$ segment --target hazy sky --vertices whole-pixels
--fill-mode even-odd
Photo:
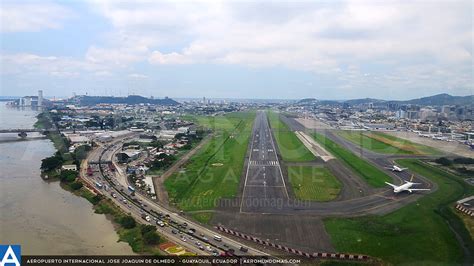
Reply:
[[[440,0],[436,1],[271,1],[170,1],[43,1],[1,0],[0,96],[33,94],[41,88],[46,96],[69,96],[73,94],[108,95],[124,96],[128,94],[161,97],[287,98],[294,99],[308,97],[324,99],[342,99],[368,97],[388,99],[405,99],[445,92],[456,95],[473,94],[473,1]]]

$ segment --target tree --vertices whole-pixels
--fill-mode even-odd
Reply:
[[[452,161],[456,164],[474,164],[474,158],[460,157],[456,158]]]
[[[83,187],[83,184],[80,182],[74,181],[76,182],[71,183],[70,186],[72,190],[78,190]]]
[[[80,161],[85,159],[87,155],[87,152],[91,150],[91,146],[89,145],[82,145],[78,147],[75,150],[73,155],[76,162],[76,164],[80,164]]]
[[[121,218],[119,222],[122,227],[126,229],[130,229],[135,227],[136,226],[136,222],[134,218],[132,216],[128,215],[126,216]]]
[[[59,155],[58,157],[58,154],[53,155],[55,156],[48,157],[42,160],[41,169],[41,170],[46,171],[50,171],[54,170],[58,168],[62,165],[63,161],[62,157]]]
[[[61,181],[69,183],[75,181],[78,175],[78,172],[73,170],[64,170],[66,171],[62,171],[59,177]]]
[[[145,244],[152,245],[159,243],[160,239],[159,235],[156,232],[156,227],[152,225],[141,225],[140,228]]]
[[[143,233],[143,237],[145,244],[152,245],[158,244],[160,240],[160,236],[155,232],[157,231],[152,231],[148,232],[147,231],[144,235]]]
[[[441,157],[437,159],[436,158],[435,162],[444,166],[448,166],[452,165],[452,161],[449,159],[445,157]]]

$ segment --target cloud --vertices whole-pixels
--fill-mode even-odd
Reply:
[[[33,74],[36,75],[40,74],[45,75],[49,75],[55,77],[75,77],[80,75],[80,73],[91,73],[105,71],[106,68],[102,65],[92,63],[82,60],[65,57],[48,56],[44,56],[28,53],[18,53],[14,54],[0,54],[0,60],[2,63],[2,75],[29,75]]]
[[[140,61],[144,59],[143,53],[138,50],[139,49],[133,48],[122,47],[118,48],[101,48],[93,46],[87,50],[85,57],[86,61],[93,63],[102,64],[106,64],[118,66],[126,66],[131,63]]]
[[[158,51],[153,51],[150,57],[149,58],[149,62],[153,64],[189,64],[194,62],[192,58],[175,52],[164,54]]]
[[[62,23],[67,19],[75,15],[71,10],[59,5],[52,3],[35,1],[29,2],[20,1],[20,2],[7,1],[1,3],[1,16],[0,31],[4,33],[13,32],[34,32],[46,29],[57,29],[62,27]]]
[[[95,6],[115,27],[117,35],[127,36],[128,43],[138,43],[143,51],[148,51],[148,61],[153,64],[178,64],[209,63],[240,64],[250,66],[280,66],[326,73],[328,68],[337,71],[339,66],[348,63],[357,63],[389,57],[409,57],[422,55],[446,62],[467,62],[472,60],[472,24],[470,20],[469,1],[459,1],[454,3],[417,1],[411,2],[388,1],[383,3],[375,1],[348,1],[336,2],[332,5],[326,3],[296,2],[262,3],[207,1],[188,3],[140,1],[134,5],[113,1],[97,1]],[[179,47],[165,53],[161,47],[171,47]],[[126,50],[120,56],[127,56]]]
[[[139,76],[133,77],[134,73],[155,69],[159,66],[182,65],[228,65],[249,68],[271,69],[275,68],[308,73],[314,76],[313,84],[315,88],[320,80],[328,88],[340,88],[341,93],[380,92],[382,88],[397,88],[412,92],[414,88],[472,88],[473,80],[473,46],[472,1],[466,0],[442,1],[382,1],[351,0],[329,1],[279,1],[273,2],[251,1],[161,1],[141,0],[135,1],[89,0],[89,9],[109,22],[111,28],[94,39],[83,56],[74,58],[63,56],[36,55],[32,53],[5,54],[2,58],[2,72],[17,73],[41,73],[47,75],[74,73],[96,77],[115,76],[134,78],[136,83],[140,83]],[[32,31],[50,28],[58,28],[73,12],[56,4],[32,2],[25,4],[5,4],[6,8],[2,8],[2,26],[9,20],[13,23],[2,27],[2,31]],[[12,14],[4,17],[4,10],[11,10]]]
[[[129,74],[128,77],[135,79],[146,79],[149,77],[146,75],[135,73],[131,73],[133,74]]]

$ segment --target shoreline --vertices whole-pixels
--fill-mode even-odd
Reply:
[[[135,255],[169,255],[160,249],[158,246],[169,241],[162,235],[157,233],[159,241],[153,244],[148,244],[144,243],[142,232],[145,226],[134,220],[134,228],[126,228],[120,223],[124,217],[131,217],[129,213],[124,212],[122,209],[109,199],[100,194],[96,194],[87,187],[81,177],[79,172],[77,171],[74,181],[68,181],[61,178],[60,168],[67,161],[62,161],[61,164],[52,171],[44,171],[41,168],[41,179],[48,183],[59,182],[59,186],[63,189],[81,198],[85,199],[90,203],[95,214],[103,214],[111,223],[115,232],[118,237],[117,242],[123,242],[127,243]],[[56,131],[51,131],[44,136],[52,142],[56,153],[51,156],[42,159],[42,161],[48,158],[56,156],[64,157],[65,152],[64,148],[68,146],[66,142],[60,134]],[[36,116],[37,121],[32,125],[36,128],[45,128],[46,125],[53,125],[45,113],[48,111],[43,111]]]

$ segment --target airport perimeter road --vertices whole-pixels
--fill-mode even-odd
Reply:
[[[252,134],[252,141],[250,145],[249,159],[247,164],[247,168],[244,181],[244,185],[240,207],[240,212],[245,212],[249,213],[254,212],[261,213],[274,206],[277,201],[290,199],[288,193],[276,151],[275,145],[265,112],[259,111],[256,116]]]
[[[95,149],[89,153],[87,161],[112,161],[117,170],[112,172],[108,168],[106,164],[102,165],[104,177],[98,179],[104,182],[108,182],[109,187],[109,191],[102,193],[106,196],[111,197],[110,189],[112,189],[120,196],[119,206],[123,208],[126,212],[133,211],[135,217],[141,217],[141,213],[147,213],[152,219],[151,224],[155,224],[154,219],[159,220],[165,220],[163,217],[170,221],[166,227],[159,227],[159,231],[168,238],[194,252],[201,254],[210,254],[211,250],[226,251],[230,249],[234,250],[236,255],[252,255],[271,256],[263,252],[222,235],[218,232],[196,223],[190,219],[171,210],[170,210],[137,191],[133,197],[128,190],[128,182],[122,168],[115,161],[114,155],[121,147],[122,138],[106,144]],[[210,250],[196,250],[197,246],[194,246],[196,241],[210,245]],[[93,184],[95,180],[85,174],[87,166],[81,167],[83,177],[87,179]],[[177,235],[172,230],[180,232],[181,235],[176,242]],[[215,235],[221,236],[222,240],[218,241],[214,239]],[[241,246],[245,247],[249,250],[245,252],[240,251]],[[191,234],[188,232],[191,228],[196,232]],[[145,222],[143,219],[139,218],[140,222]],[[184,229],[183,224],[188,224]],[[186,243],[181,239],[186,238]]]

